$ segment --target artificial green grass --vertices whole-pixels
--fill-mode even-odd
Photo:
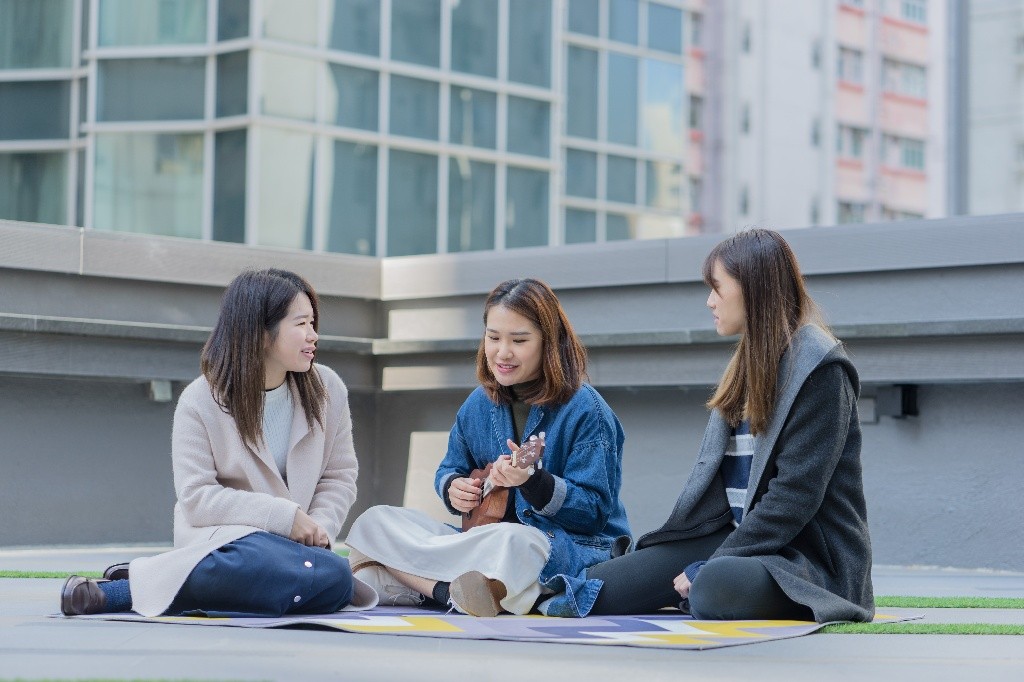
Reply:
[[[822,628],[818,633],[829,634],[873,634],[934,635],[938,634],[957,635],[1024,635],[1024,625],[973,623],[941,624],[929,624],[910,622],[900,623],[849,623],[828,625]]]
[[[894,596],[880,596],[875,599],[876,607],[887,608],[984,608],[1007,609],[1024,609],[1024,598],[978,597],[916,597]]]
[[[28,571],[6,570],[0,570],[0,578],[35,578],[64,579],[71,575],[79,575],[91,578],[102,578],[102,572],[88,571],[77,572],[47,571]]]

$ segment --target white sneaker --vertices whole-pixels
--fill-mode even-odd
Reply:
[[[420,606],[425,600],[424,596],[401,583],[382,565],[375,563],[359,569],[352,574],[357,578],[371,587],[377,592],[381,605],[405,606]]]

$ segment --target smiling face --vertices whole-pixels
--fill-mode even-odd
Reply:
[[[729,336],[744,333],[746,326],[746,316],[742,290],[739,282],[728,274],[720,261],[716,261],[713,268],[711,281],[712,289],[707,300],[707,305],[714,315],[716,331],[722,336]]]
[[[543,340],[540,330],[528,319],[500,305],[496,305],[489,309],[486,318],[484,348],[488,367],[499,384],[508,387],[537,379],[540,375],[543,356]]]
[[[313,326],[314,320],[313,308],[309,298],[305,293],[299,293],[292,301],[286,315],[279,323],[274,333],[268,335],[264,359],[265,373],[265,388],[272,389],[281,385],[285,380],[288,372],[308,372],[314,359],[315,347],[318,336]]]

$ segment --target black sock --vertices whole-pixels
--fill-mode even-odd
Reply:
[[[450,599],[450,582],[438,581],[433,588],[431,597],[435,601],[442,605],[447,605]]]

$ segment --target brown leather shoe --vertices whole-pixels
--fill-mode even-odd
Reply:
[[[99,581],[81,576],[72,575],[67,580],[62,588],[61,601],[61,610],[63,614],[69,616],[102,613],[106,612],[106,598],[99,586]]]
[[[107,580],[125,580],[129,579],[129,563],[125,562],[112,565],[106,568],[103,574],[103,578]]]
[[[477,617],[493,617],[497,615],[503,610],[499,601],[507,596],[507,589],[501,581],[494,579],[489,579],[479,571],[470,571],[459,576],[451,583],[449,592],[452,605],[460,612]]]

